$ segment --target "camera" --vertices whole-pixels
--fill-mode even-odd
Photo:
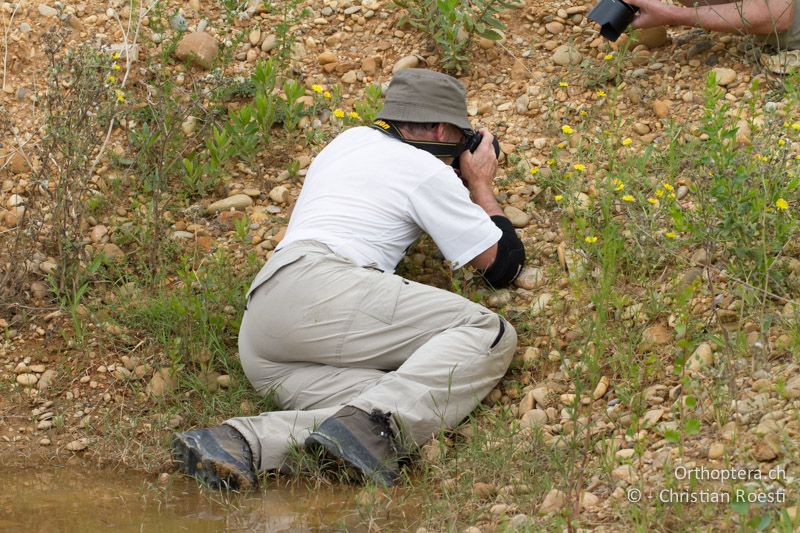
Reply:
[[[613,42],[617,40],[621,34],[633,20],[640,8],[632,6],[621,0],[600,0],[588,15],[588,19],[601,25],[600,33],[603,37]]]
[[[453,158],[452,167],[456,169],[460,169],[460,156],[464,151],[468,150],[473,154],[482,140],[483,136],[479,131],[471,130],[463,130],[466,139],[457,145],[455,151]],[[495,136],[493,139],[493,146],[496,158],[499,158],[500,152],[499,142]]]

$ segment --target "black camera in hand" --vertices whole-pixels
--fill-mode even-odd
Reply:
[[[468,150],[473,154],[483,139],[483,135],[479,131],[471,130],[464,130],[465,139],[457,146],[454,155],[452,165],[453,168],[459,170],[460,168],[460,156],[463,152]],[[500,152],[499,142],[495,136],[492,142],[496,158],[499,158]]]
[[[601,25],[600,33],[603,37],[613,42],[617,40],[621,34],[633,20],[639,8],[631,5],[621,0],[600,0],[588,15],[588,19]]]

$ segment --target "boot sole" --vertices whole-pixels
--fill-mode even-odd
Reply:
[[[218,490],[247,490],[253,488],[256,483],[245,475],[235,466],[221,461],[203,458],[204,454],[199,444],[184,434],[177,434],[173,437],[172,446],[173,461],[176,465],[177,469],[186,475],[199,480],[211,488]]]

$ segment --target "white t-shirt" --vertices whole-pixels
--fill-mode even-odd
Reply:
[[[452,168],[430,154],[368,127],[355,127],[342,133],[320,152],[310,167],[291,217],[287,232],[278,249],[300,240],[314,240],[325,244],[336,254],[351,260],[360,266],[372,266],[388,272],[393,272],[409,246],[415,242],[423,231],[429,234],[454,269],[459,268],[500,240],[502,233],[482,208],[471,201],[468,191]]]

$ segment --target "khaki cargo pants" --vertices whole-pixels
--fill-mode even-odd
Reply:
[[[260,394],[273,392],[283,410],[225,421],[242,433],[250,445],[259,470],[281,469],[293,444],[302,445],[312,428],[347,404],[369,412],[373,409],[391,412],[405,444],[421,445],[441,429],[453,428],[466,417],[506,373],[518,341],[513,327],[498,315],[458,295],[376,270],[361,267],[332,253],[325,245],[312,241],[300,241],[274,254],[257,278],[241,325],[239,344],[241,363],[249,380]]]

